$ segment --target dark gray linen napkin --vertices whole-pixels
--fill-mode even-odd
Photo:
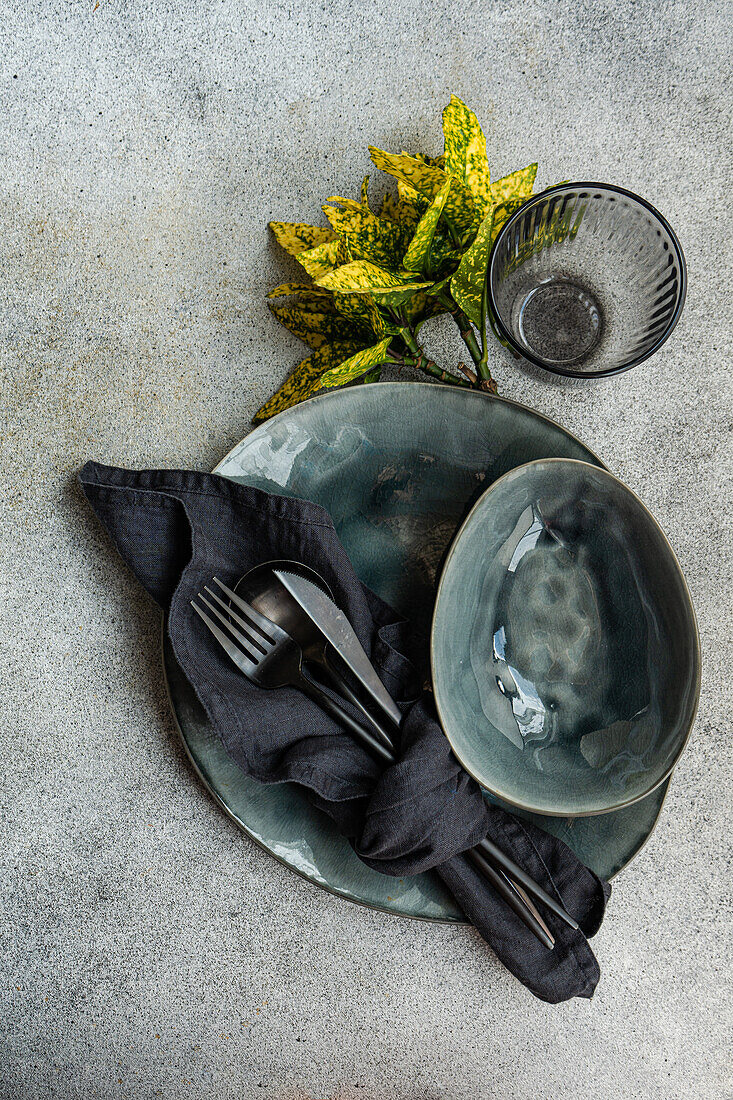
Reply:
[[[418,667],[425,654],[427,641],[413,638],[407,625],[357,578],[326,511],[313,503],[272,495],[217,476],[187,471],[129,471],[89,462],[78,476],[86,497],[139,581],[168,614],[168,628],[174,653],[229,754],[247,775],[266,783],[295,782],[308,790],[312,803],[329,815],[365,862],[385,874],[402,877],[435,868],[467,915],[507,968],[539,998],[554,1004],[575,997],[591,998],[601,972],[587,940],[600,926],[610,889],[559,840],[485,801],[479,788],[456,761],[437,722],[430,694],[421,693]],[[230,587],[251,567],[273,559],[299,560],[322,574],[404,715],[400,758],[386,769],[303,694],[290,688],[264,692],[239,673],[192,610],[189,601],[216,575]],[[557,940],[552,952],[543,947],[461,854],[487,835],[564,905],[582,927],[576,932],[547,912],[542,913]]]

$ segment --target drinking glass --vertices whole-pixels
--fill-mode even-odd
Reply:
[[[556,186],[530,199],[506,222],[495,242],[489,262],[488,295],[490,317],[499,335],[523,358],[550,371],[576,377],[599,377],[619,373],[647,359],[665,342],[680,317],[686,293],[686,268],[683,253],[675,234],[660,213],[645,200],[619,187],[596,183],[569,183]]]

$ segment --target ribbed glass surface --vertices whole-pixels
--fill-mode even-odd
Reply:
[[[672,331],[683,306],[686,284],[684,257],[673,231],[653,208],[629,193],[605,185],[573,184],[552,189],[527,203],[502,229],[492,253],[489,271],[490,308],[501,334],[528,360],[558,373],[580,376],[611,374],[629,368],[654,352]]]

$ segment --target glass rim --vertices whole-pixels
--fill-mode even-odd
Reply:
[[[686,299],[687,287],[687,269],[684,254],[675,232],[661,213],[648,201],[634,192],[619,186],[595,181],[582,181],[557,184],[529,197],[510,217],[500,231],[492,247],[487,268],[487,281],[488,303],[492,319],[500,335],[518,356],[546,371],[564,376],[585,379],[607,377],[622,373],[638,365],[656,353],[672,333],[679,319]],[[647,351],[626,363],[595,371],[583,371],[558,365],[550,365],[520,345],[511,334],[500,317],[493,292],[492,281],[495,261],[500,243],[527,208],[553,195],[580,189],[600,189],[631,199],[650,213],[668,234],[678,263],[680,275],[680,289],[674,311],[666,328]]]

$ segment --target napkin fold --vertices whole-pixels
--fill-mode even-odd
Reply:
[[[601,972],[587,940],[600,926],[610,889],[559,840],[485,801],[478,785],[458,764],[438,723],[430,694],[420,691],[427,647],[387,605],[359,582],[328,514],[316,504],[270,494],[214,475],[172,470],[130,471],[89,462],[78,476],[85,496],[140,582],[167,613],[172,650],[230,756],[246,774],[264,783],[293,782],[308,790],[312,803],[329,815],[365,863],[388,875],[402,877],[434,869],[504,965],[540,999],[554,1004],[574,997],[591,998]],[[231,588],[252,567],[274,559],[298,560],[322,574],[404,716],[399,761],[385,768],[306,696],[291,687],[266,692],[252,685],[231,663],[189,604],[215,574]],[[552,952],[541,945],[462,854],[488,836],[563,904],[581,926],[575,932],[545,909],[542,914],[557,941]]]

